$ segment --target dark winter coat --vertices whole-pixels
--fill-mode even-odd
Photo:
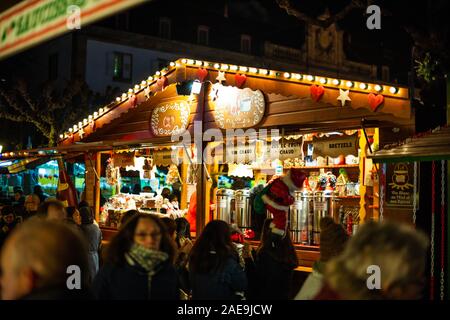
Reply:
[[[149,298],[149,288],[147,272],[143,268],[138,265],[132,266],[126,263],[122,265],[105,264],[99,271],[93,282],[93,292],[97,299],[106,300],[179,300],[179,294],[177,274],[174,268],[170,262],[166,262],[159,266],[152,278],[150,291],[151,295]]]
[[[97,224],[92,223],[90,224],[81,224],[81,230],[84,236],[87,241],[88,247],[89,278],[91,282],[94,279],[99,269],[99,252],[101,245],[102,238],[102,234],[100,229]]]
[[[231,300],[238,299],[236,293],[246,291],[247,287],[247,278],[244,270],[235,257],[229,257],[221,271],[212,272],[205,274],[190,272],[190,280],[192,291],[192,298],[195,300]]]

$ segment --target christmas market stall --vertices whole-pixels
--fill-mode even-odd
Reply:
[[[414,134],[414,118],[408,89],[397,85],[273,70],[192,59],[179,59],[122,94],[111,104],[103,107],[60,135],[59,148],[76,146],[86,153],[86,200],[93,206],[103,227],[112,230],[118,226],[121,214],[128,209],[175,217],[194,211],[194,217],[187,215],[198,232],[212,219],[226,220],[240,229],[247,240],[256,245],[264,217],[273,216],[278,232],[291,234],[296,247],[302,270],[308,270],[319,256],[319,219],[327,214],[343,224],[350,234],[357,230],[358,225],[368,220],[396,214],[380,205],[383,190],[379,182],[379,167],[367,156],[385,145]],[[271,198],[264,186],[278,177],[281,189],[290,190],[277,199]],[[166,189],[178,196],[179,203],[175,211],[162,192]],[[400,220],[409,214],[409,210],[403,210]],[[90,145],[103,150],[90,150]]]

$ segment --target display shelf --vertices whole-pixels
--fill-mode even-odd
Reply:
[[[330,169],[349,168],[359,168],[359,164],[347,164],[345,165],[337,165],[317,166],[313,166],[293,167],[286,167],[282,169],[287,170],[288,170],[292,168],[308,170]],[[271,167],[254,167],[253,170],[275,170],[275,168]]]

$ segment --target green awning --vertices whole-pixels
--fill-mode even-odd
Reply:
[[[374,159],[372,160],[377,163],[402,162],[425,161],[450,160],[450,127],[444,127],[442,128],[438,128],[430,132],[406,139],[402,144],[388,146],[384,149],[376,152],[372,155],[367,157]]]

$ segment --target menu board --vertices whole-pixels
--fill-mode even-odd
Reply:
[[[394,163],[386,165],[386,191],[385,200],[386,206],[394,207],[413,208],[414,196],[417,196],[419,183],[417,181],[417,195],[414,194],[414,163]]]

